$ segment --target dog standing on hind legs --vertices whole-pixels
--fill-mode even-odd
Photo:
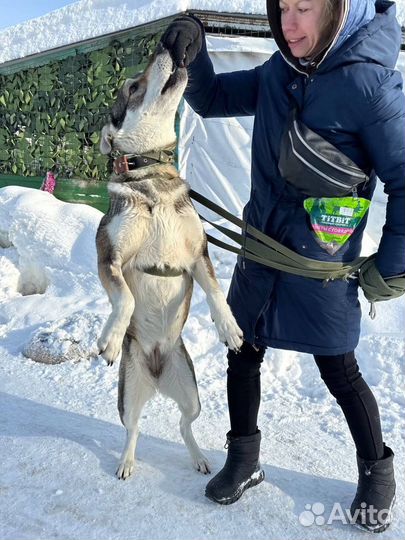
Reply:
[[[196,469],[205,474],[210,472],[210,465],[200,450],[193,436],[191,425],[200,413],[200,403],[193,365],[182,340],[181,332],[188,315],[194,278],[204,290],[220,340],[236,351],[242,344],[242,333],[233,316],[217,281],[208,253],[206,235],[188,194],[188,187],[170,162],[176,139],[174,128],[175,113],[187,82],[187,69],[176,67],[167,51],[160,44],[145,71],[125,82],[111,111],[110,122],[103,127],[101,137],[101,152],[119,154],[114,163],[114,172],[109,181],[110,209],[100,222],[96,237],[99,276],[113,308],[98,341],[99,352],[111,366],[122,349],[119,377],[118,406],[121,419],[127,431],[127,439],[116,474],[124,480],[133,472],[139,417],[145,403],[158,391],[176,400],[181,412],[180,431]]]

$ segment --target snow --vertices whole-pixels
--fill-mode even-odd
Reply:
[[[54,11],[48,14],[12,27],[4,29],[0,32],[0,63],[30,55],[58,47],[144,24],[189,10],[211,11],[244,14],[266,15],[266,9],[264,0],[182,0],[129,0],[125,2],[121,0],[79,0],[79,1]],[[397,0],[397,15],[401,25],[405,26],[405,0]]]
[[[212,503],[202,495],[208,478],[194,471],[179,433],[177,405],[161,396],[147,404],[142,414],[135,475],[125,483],[114,478],[115,466],[125,439],[116,407],[118,367],[109,368],[94,353],[97,334],[110,309],[96,273],[95,233],[102,214],[91,207],[60,202],[48,193],[15,186],[0,189],[0,282],[0,414],[2,458],[0,468],[0,539],[48,539],[53,538],[168,539],[363,539],[364,533],[337,520],[331,524],[303,526],[298,519],[308,504],[323,503],[326,519],[336,502],[348,509],[355,490],[356,473],[354,448],[337,404],[329,395],[310,356],[288,351],[268,350],[262,372],[262,401],[259,423],[263,433],[262,459],[267,481],[246,493],[239,503],[223,508]],[[396,452],[398,495],[394,522],[383,538],[401,540],[405,534],[404,489],[404,344],[403,333],[405,314],[403,298],[378,305],[376,321],[364,317],[358,356],[361,369],[379,402],[386,441]],[[196,437],[217,473],[224,461],[223,445],[228,423],[225,380],[226,366],[225,349],[218,341],[202,291],[197,287],[194,293],[191,311],[183,336],[195,364],[203,411],[195,424]],[[63,350],[72,331],[72,342],[83,346],[80,353],[57,365],[38,363],[22,355],[33,336],[48,332],[52,352]],[[384,215],[384,195],[379,190],[365,239],[366,251],[375,249]],[[223,290],[228,288],[234,261],[233,255],[211,247],[212,259]]]

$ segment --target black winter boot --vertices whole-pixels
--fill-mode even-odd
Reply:
[[[227,433],[227,441],[225,446],[228,450],[227,458],[223,469],[207,484],[205,494],[208,498],[217,503],[227,505],[236,502],[242,495],[245,490],[262,482],[265,476],[264,471],[260,468],[259,456],[260,450],[261,432],[258,430],[256,434],[249,436],[232,437],[231,431]]]
[[[396,485],[394,477],[393,460],[394,454],[392,450],[384,444],[384,457],[379,460],[365,460],[357,455],[357,460],[359,475],[358,487],[355,498],[351,506],[351,514],[355,525],[368,531],[376,533],[384,531],[390,525],[392,518],[392,510],[395,500],[395,491]]]

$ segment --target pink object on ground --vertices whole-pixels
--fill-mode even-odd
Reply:
[[[44,191],[46,191],[52,194],[54,190],[56,185],[56,179],[54,175],[51,171],[48,171],[40,189]]]

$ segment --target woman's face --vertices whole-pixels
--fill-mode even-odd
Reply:
[[[315,48],[321,36],[323,25],[323,17],[325,0],[280,0],[279,4],[281,12],[281,24],[283,35],[290,49],[292,55],[297,58],[301,58],[308,57]]]

